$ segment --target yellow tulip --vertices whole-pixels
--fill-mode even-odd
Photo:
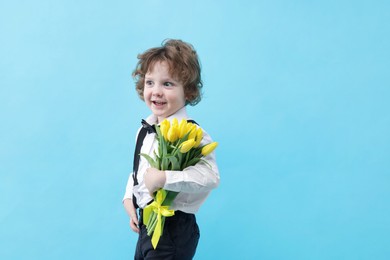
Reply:
[[[186,141],[181,144],[180,148],[180,152],[183,153],[187,153],[190,149],[194,147],[195,143],[195,140],[194,139],[190,139]]]
[[[195,147],[197,148],[197,146],[198,148],[203,138],[203,132],[201,128],[198,128],[196,132],[196,142],[194,146]]]
[[[173,118],[172,121],[171,125],[177,127],[178,126],[178,122],[177,118]]]
[[[185,135],[185,131],[187,126],[187,121],[184,119],[182,119],[180,123],[178,129],[179,127],[179,138],[181,138]]]
[[[176,125],[171,125],[171,126],[168,131],[167,136],[168,141],[172,142],[172,143],[176,141],[178,138],[178,129],[177,125],[175,126]]]
[[[204,156],[206,156],[210,154],[210,153],[214,151],[214,150],[218,145],[218,143],[217,142],[213,142],[209,144],[208,144],[202,148],[201,154]]]
[[[160,125],[160,129],[163,136],[165,140],[168,140],[168,132],[170,128],[170,123],[169,121],[165,119],[165,121],[164,119]]]
[[[194,124],[193,123],[189,131],[187,132],[191,132],[190,133],[188,137],[188,139],[195,139],[196,136],[197,126]]]
[[[192,123],[185,122],[187,123],[183,123],[182,128],[180,130],[180,135],[182,135],[184,137],[189,131],[192,124]]]

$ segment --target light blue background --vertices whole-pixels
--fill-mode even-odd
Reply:
[[[390,156],[390,72],[390,5],[388,1],[160,1],[48,1],[14,1],[0,2],[0,193],[0,259],[132,259],[137,236],[130,231],[121,201],[132,162],[135,132],[141,119],[150,113],[136,95],[131,74],[137,61],[136,55],[151,47],[158,46],[165,38],[178,38],[192,43],[199,53],[203,67],[204,98],[198,106],[189,108],[189,113],[220,143],[217,152],[222,184],[211,195],[198,214],[202,237],[195,259],[390,259],[390,193],[389,188]]]

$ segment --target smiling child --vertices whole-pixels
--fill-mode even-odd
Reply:
[[[151,167],[145,158],[135,156],[135,168],[129,177],[123,201],[124,206],[130,218],[130,228],[139,235],[134,259],[177,259],[181,260],[192,259],[195,254],[200,235],[195,215],[211,191],[219,185],[219,173],[214,152],[195,165],[188,167],[182,171],[161,171]],[[152,114],[145,120],[148,125],[157,125],[165,119],[171,120],[175,118],[179,121],[183,119],[189,120],[186,109],[187,105],[196,105],[201,99],[201,89],[203,85],[201,79],[201,70],[197,54],[192,45],[180,40],[166,40],[161,47],[152,48],[137,56],[139,60],[133,75],[136,81],[136,89],[139,96],[149,108]],[[176,211],[174,216],[166,218],[163,233],[156,248],[152,248],[151,239],[147,234],[146,227],[142,221],[143,210],[154,198],[150,195],[161,188],[171,191],[179,192],[170,208]],[[153,156],[158,144],[155,133],[151,131],[144,138],[139,152]],[[203,130],[203,139],[201,145],[211,143],[213,139]]]

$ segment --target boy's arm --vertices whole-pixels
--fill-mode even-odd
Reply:
[[[126,191],[124,197],[122,201],[125,209],[127,213],[130,218],[130,226],[133,231],[137,233],[139,233],[138,223],[138,218],[136,210],[134,207],[132,199],[133,193],[133,178],[132,174],[130,174],[126,187]]]
[[[137,213],[135,208],[134,207],[132,199],[125,199],[123,202],[123,204],[127,213],[130,218],[130,226],[133,231],[137,233],[139,233],[139,229],[138,225],[139,225]]]
[[[182,171],[165,171],[166,178],[165,182],[164,189],[179,192],[193,193],[206,192],[216,188],[219,184],[220,177],[219,176],[219,171],[216,163],[215,152],[213,152],[207,156],[202,159],[206,161],[206,163],[201,161],[194,166],[188,167]],[[209,135],[205,132],[201,145],[207,144],[212,142],[212,141]]]
[[[122,201],[123,202],[127,199],[132,199],[133,193],[133,187],[134,183],[133,178],[133,174],[132,172],[129,176],[128,181],[126,187],[125,193]]]
[[[215,188],[219,185],[219,173],[216,165],[211,164],[209,159],[207,161],[213,168],[203,162],[199,162],[197,165],[188,167],[182,171],[165,171],[166,175],[166,181],[163,189],[179,192],[194,193],[206,192],[211,190]]]

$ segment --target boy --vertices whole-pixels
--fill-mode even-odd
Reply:
[[[133,178],[133,172],[129,177],[123,202],[125,208],[130,218],[130,226],[133,231],[139,234],[135,255],[135,259],[192,259],[195,254],[199,238],[199,229],[194,215],[203,203],[212,189],[217,187],[219,183],[219,174],[215,159],[216,154],[212,153],[204,158],[206,162],[200,162],[181,171],[161,171],[151,167],[143,157],[140,158],[135,182]],[[140,98],[145,101],[152,113],[145,121],[150,125],[159,124],[165,119],[171,120],[175,118],[179,120],[188,119],[186,111],[186,104],[195,105],[200,101],[202,84],[200,66],[196,52],[191,45],[180,40],[168,40],[160,47],[150,49],[138,56],[139,61],[133,75],[136,80],[136,89]],[[151,243],[151,237],[147,236],[146,228],[142,221],[143,208],[154,199],[151,194],[161,188],[179,193],[170,208],[176,211],[174,216],[166,218],[163,233],[155,250]],[[152,156],[157,147],[156,133],[151,132],[145,135],[140,152]],[[204,135],[201,145],[212,141],[209,135],[204,131]],[[139,218],[136,210],[136,206],[140,207]]]

